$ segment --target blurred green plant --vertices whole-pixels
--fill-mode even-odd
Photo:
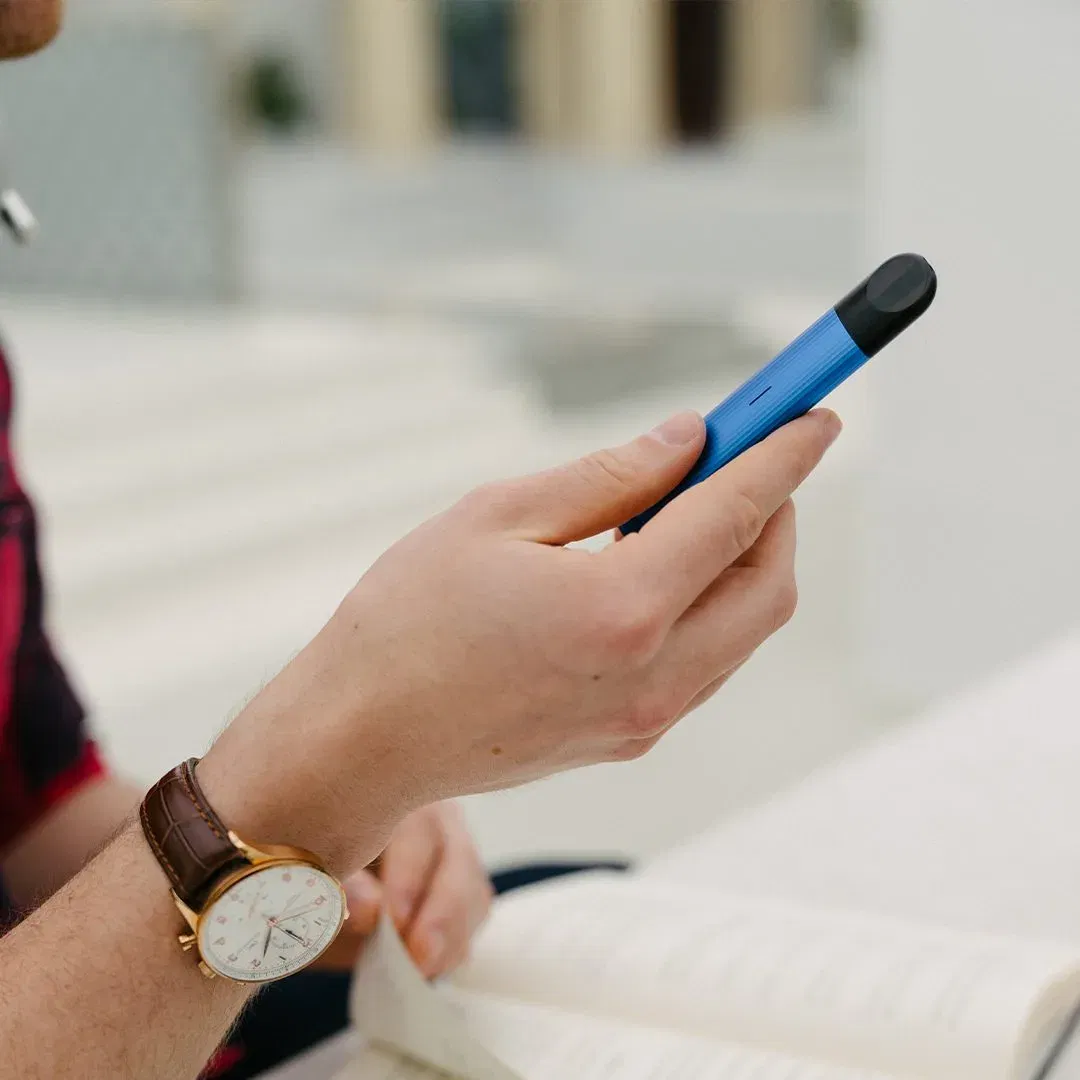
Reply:
[[[863,6],[860,0],[828,0],[827,14],[830,37],[834,47],[839,53],[848,54],[855,52],[861,44],[863,35]]]
[[[255,57],[251,62],[246,75],[245,98],[249,122],[255,127],[279,135],[293,134],[311,119],[311,109],[294,62],[283,54],[267,53]]]

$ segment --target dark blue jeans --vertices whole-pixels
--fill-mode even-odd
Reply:
[[[204,1076],[217,1080],[246,1080],[281,1064],[344,1029],[348,1022],[349,974],[315,972],[300,974],[267,987],[244,1014],[226,1044]],[[551,863],[530,865],[492,875],[495,892],[500,893],[589,869],[625,870],[627,865],[619,863]]]

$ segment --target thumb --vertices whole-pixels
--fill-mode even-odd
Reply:
[[[618,526],[653,505],[682,481],[699,456],[706,440],[703,420],[697,412],[687,411],[675,415],[650,432],[620,447],[600,450],[572,462],[500,485],[498,513],[502,527],[534,542],[560,545],[587,538]]]

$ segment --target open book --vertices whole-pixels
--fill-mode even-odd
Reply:
[[[354,986],[353,1017],[373,1042],[341,1080],[426,1080],[442,1074],[470,1080],[934,1080],[1035,1080],[1071,1023],[1080,966],[1080,942],[1080,833],[1069,824],[1080,818],[1080,724],[1076,723],[1080,633],[930,711],[925,717],[735,820],[716,827],[630,878],[581,877],[502,898],[475,946],[473,962],[448,986],[433,989],[417,974],[392,929],[385,926],[363,959]],[[1044,1080],[1080,1080],[1080,1040],[1077,1036]]]
[[[391,926],[385,923],[361,963],[353,990],[353,1019],[372,1044],[342,1076],[342,1080],[420,1080],[443,1074],[467,1080],[1034,1080],[1068,1031],[1080,992],[1080,948],[1039,941],[960,933],[881,917],[802,907],[599,873],[532,889],[502,900],[478,941],[472,962],[449,984],[433,988],[418,975]]]

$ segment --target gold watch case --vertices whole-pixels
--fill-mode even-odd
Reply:
[[[251,875],[276,866],[297,866],[314,868],[330,878],[341,893],[343,917],[334,933],[309,964],[325,952],[337,937],[349,916],[346,894],[340,882],[314,853],[301,848],[288,845],[265,845],[259,848],[245,842],[230,830],[227,837],[248,865],[224,874],[215,884],[200,912],[195,911],[172,890],[170,895],[190,931],[178,934],[178,941],[183,951],[198,950],[200,923],[203,916],[230,888]],[[198,968],[206,978],[229,977],[213,969],[200,954]],[[295,971],[259,981],[259,985],[289,977]]]

